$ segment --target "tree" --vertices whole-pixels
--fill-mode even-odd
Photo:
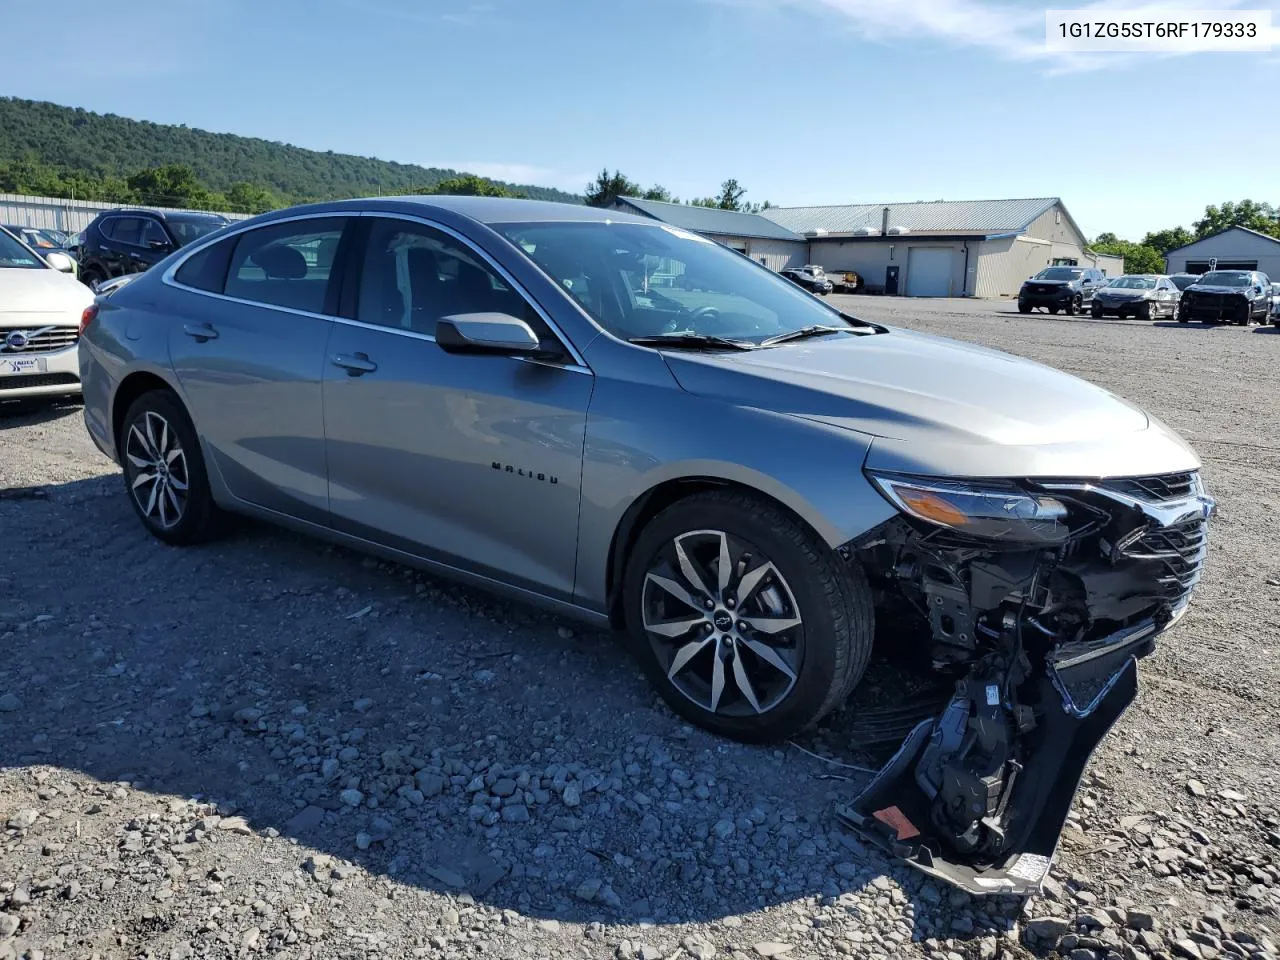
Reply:
[[[722,183],[720,193],[716,199],[716,205],[719,209],[738,211],[743,209],[742,197],[748,192],[739,185],[738,180],[730,178]]]
[[[138,172],[128,177],[127,184],[142,203],[201,209],[213,209],[226,203],[225,198],[216,197],[200,180],[194,170],[186,164],[172,163]]]
[[[464,175],[443,180],[433,186],[416,189],[414,193],[422,195],[445,195],[468,196],[510,197],[514,195],[506,187],[489,179],[473,175]]]
[[[1170,251],[1191,244],[1196,238],[1186,228],[1179,226],[1177,227],[1148,233],[1141,241],[1142,245],[1148,246],[1156,250],[1163,255]]]
[[[623,196],[640,196],[643,190],[638,184],[630,180],[619,170],[611,174],[606,166],[592,183],[587,184],[585,195],[587,205],[595,207],[611,207],[617,198]]]
[[[226,193],[227,208],[231,212],[258,214],[285,206],[272,191],[265,187],[244,181],[233,183]]]
[[[1280,220],[1275,207],[1268,203],[1261,203],[1247,199],[1237,202],[1228,201],[1219,207],[1212,205],[1206,207],[1204,217],[1193,224],[1197,239],[1202,239],[1235,226],[1240,226],[1280,238]]]
[[[642,199],[670,203],[680,203],[679,199],[673,196],[670,191],[660,185],[654,185],[647,189],[641,196]]]
[[[1134,243],[1116,238],[1114,234],[1103,233],[1089,246],[1093,252],[1124,257],[1124,271],[1131,274],[1154,273],[1163,273],[1165,268],[1164,258],[1161,252],[1147,245]]]

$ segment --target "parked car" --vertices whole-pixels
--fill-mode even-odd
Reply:
[[[1169,275],[1169,279],[1174,283],[1180,293],[1193,283],[1199,280],[1201,275],[1189,273],[1179,273]]]
[[[826,277],[833,285],[833,292],[840,293],[855,293],[862,289],[865,285],[863,278],[856,272],[849,270],[838,270],[824,273]]]
[[[1246,325],[1252,322],[1267,323],[1271,309],[1271,282],[1267,276],[1256,271],[1238,270],[1215,270],[1205,274],[1184,290],[1179,306],[1178,319],[1182,322],[1196,320],[1213,323],[1228,322]]]
[[[1271,294],[1270,319],[1273,325],[1280,326],[1280,282],[1273,281],[1270,288]]]
[[[1044,269],[1023,283],[1018,295],[1018,307],[1020,312],[1025,314],[1036,308],[1044,308],[1051,314],[1056,314],[1060,311],[1073,315],[1080,313],[1091,300],[1095,290],[1106,284],[1106,277],[1099,269],[1075,266],[1052,266]]]
[[[229,220],[219,215],[155,210],[116,209],[99,214],[81,234],[76,248],[79,258],[81,279],[92,288],[110,278],[144,271],[176,250],[229,224]]]
[[[821,272],[823,268],[804,267],[802,268],[788,268],[781,271],[780,275],[795,284],[812,293],[825,296],[833,291],[835,285]]]
[[[83,312],[93,301],[93,296],[73,275],[74,264],[66,254],[55,250],[40,255],[6,231],[0,229],[0,401],[39,396],[74,395],[80,390],[76,345]]]
[[[122,466],[124,493],[145,529],[167,544],[193,544],[214,535],[222,511],[249,514],[624,631],[633,653],[674,711],[711,731],[747,741],[779,741],[813,724],[845,700],[865,671],[877,622],[901,649],[960,678],[952,697],[841,816],[864,836],[975,892],[1027,893],[1041,885],[1088,755],[1136,694],[1136,661],[1185,610],[1201,573],[1211,502],[1194,452],[1169,428],[1101,388],[1016,356],[864,321],[830,306],[722,246],[619,211],[501,198],[423,197],[330,202],[268,213],[191,244],[94,304],[79,344],[87,429],[97,446]],[[658,267],[693,279],[695,288],[638,296]],[[873,814],[896,806],[888,829]]]
[[[1092,317],[1099,318],[1110,315],[1121,317],[1131,316],[1137,319],[1152,320],[1162,317],[1176,318],[1180,293],[1169,277],[1161,275],[1125,275],[1114,279],[1095,291],[1090,308]]]
[[[5,224],[0,226],[0,231],[6,231],[43,257],[47,254],[53,252],[59,252],[64,254],[71,260],[73,267],[71,271],[73,276],[78,276],[78,259],[69,248],[58,243],[48,231],[36,228]]]

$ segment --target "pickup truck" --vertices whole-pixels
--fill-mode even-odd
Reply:
[[[790,272],[799,274],[814,281],[816,286],[820,286],[823,279],[832,285],[829,292],[840,293],[854,293],[864,285],[862,279],[856,272],[845,270],[827,272],[822,266],[809,264],[798,268],[793,268]]]

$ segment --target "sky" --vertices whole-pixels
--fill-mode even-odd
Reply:
[[[747,188],[747,199],[782,206],[1059,196],[1090,238],[1105,230],[1136,241],[1148,230],[1191,224],[1208,204],[1244,198],[1280,202],[1279,32],[1271,53],[1053,54],[1044,49],[1045,5],[1005,0],[134,0],[125,19],[104,21],[100,3],[8,4],[5,33],[32,41],[7,44],[1,94],[395,161],[447,167],[580,192],[600,168],[619,169],[643,185],[661,184],[682,198],[711,195],[730,176]],[[1269,9],[1280,26],[1278,0],[1164,0],[1159,19],[1178,9]],[[1075,6],[1135,9],[1143,0],[1095,3]]]

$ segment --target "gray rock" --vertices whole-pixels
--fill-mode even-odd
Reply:
[[[510,778],[502,778],[495,781],[490,791],[493,795],[504,798],[510,797],[516,792],[517,786],[516,781]]]
[[[1195,797],[1200,798],[1207,796],[1207,790],[1203,783],[1195,779],[1189,779],[1186,784],[1186,789],[1188,793]]]
[[[723,840],[728,838],[734,833],[736,828],[734,822],[728,818],[719,820],[713,827],[713,832],[717,838]]]
[[[765,941],[753,944],[753,949],[758,956],[766,958],[779,957],[787,955],[794,949],[794,945],[772,941]]]
[[[560,924],[558,920],[552,919],[544,919],[538,921],[538,927],[542,930],[548,932],[558,932],[560,929]]]
[[[443,792],[446,782],[442,776],[425,770],[420,770],[414,776],[416,788],[427,798],[436,797]]]
[[[1153,930],[1155,923],[1155,916],[1151,911],[1136,908],[1132,908],[1127,911],[1125,921],[1125,925],[1133,930],[1146,931]]]
[[[13,829],[25,830],[31,827],[39,817],[39,812],[34,809],[26,808],[21,810],[7,821],[7,825]]]
[[[346,789],[341,792],[339,796],[340,801],[345,805],[353,807],[359,806],[364,801],[364,796],[361,791],[354,789]]]
[[[11,937],[15,935],[19,929],[20,923],[19,917],[9,913],[0,913],[0,937]]]
[[[523,804],[513,804],[502,808],[501,816],[504,821],[512,823],[521,823],[530,821],[530,814],[528,808]]]
[[[1070,929],[1070,922],[1061,918],[1049,916],[1029,919],[1025,924],[1024,928],[1027,936],[1046,945],[1055,945]]]
[[[352,708],[359,713],[365,713],[373,706],[374,702],[372,698],[367,697],[363,697],[353,701]]]
[[[564,787],[561,796],[562,801],[565,806],[572,808],[579,806],[581,802],[581,789],[576,782],[571,782]]]
[[[715,947],[707,941],[698,937],[690,936],[683,939],[681,944],[685,952],[697,960],[713,960],[717,952]]]
[[[1185,960],[1202,960],[1203,954],[1199,946],[1192,940],[1186,938],[1175,941],[1172,945],[1172,952],[1174,956],[1185,958]]]
[[[285,832],[291,834],[308,831],[320,825],[323,820],[324,810],[318,806],[310,805],[301,810],[285,823]]]
[[[603,886],[603,881],[598,878],[589,878],[578,885],[574,892],[575,897],[586,902],[593,902],[599,895]]]
[[[15,712],[20,709],[21,703],[17,695],[11,692],[0,695],[0,712]]]

